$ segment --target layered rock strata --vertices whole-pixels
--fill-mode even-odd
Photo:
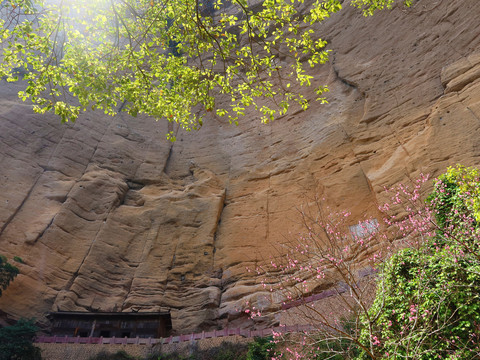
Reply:
[[[293,114],[263,126],[255,115],[245,116],[237,127],[212,116],[197,133],[179,135],[174,145],[165,140],[167,124],[146,118],[131,118],[124,114],[111,118],[95,112],[84,115],[74,124],[60,124],[58,119],[36,114],[15,96],[21,84],[0,83],[0,167],[0,254],[22,256],[21,273],[0,299],[4,318],[34,317],[46,325],[45,314],[51,310],[112,311],[171,311],[174,329],[178,333],[221,327],[251,326],[251,322],[238,311],[248,299],[258,297],[262,290],[254,274],[245,270],[268,259],[276,245],[301,229],[297,209],[309,197],[318,195],[334,208],[351,210],[355,221],[365,214],[376,216],[376,204],[384,199],[383,188],[423,173],[439,174],[450,164],[478,165],[480,153],[480,56],[476,52],[480,46],[479,9],[475,0],[444,1],[418,0],[408,11],[400,7],[365,18],[349,6],[317,29],[318,34],[329,41],[331,61],[313,72],[315,85],[329,84],[329,105],[314,104],[308,111]],[[306,98],[314,98],[315,94],[305,91]]]

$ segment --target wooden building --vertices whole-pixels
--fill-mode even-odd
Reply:
[[[169,337],[172,327],[170,312],[53,312],[48,315],[52,323],[52,335],[57,336],[106,337],[129,337],[152,338]]]

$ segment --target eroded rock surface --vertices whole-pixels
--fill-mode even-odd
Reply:
[[[251,326],[251,321],[237,311],[247,299],[260,295],[261,287],[247,267],[253,268],[271,255],[273,246],[300,229],[296,208],[305,201],[304,195],[326,197],[325,203],[337,208],[351,209],[354,220],[366,213],[375,217],[376,205],[384,199],[383,188],[423,173],[439,174],[450,164],[478,165],[480,153],[480,28],[478,24],[480,10],[475,0],[444,1],[418,0],[412,9],[395,8],[366,19],[350,7],[318,27],[318,34],[329,41],[332,61],[315,71],[315,83],[330,85],[329,105],[314,104],[308,111],[294,114],[264,126],[254,115],[246,116],[237,128],[218,118],[207,119],[200,132],[180,135],[173,145],[166,141],[167,124],[144,118],[134,119],[122,114],[112,118],[94,112],[83,116],[74,124],[61,125],[58,119],[37,115],[17,99],[18,84],[0,83],[0,254],[22,256],[21,273],[0,299],[0,308],[9,318],[34,317],[45,323],[45,314],[51,310],[151,311],[171,309],[174,329],[179,333],[217,327]]]

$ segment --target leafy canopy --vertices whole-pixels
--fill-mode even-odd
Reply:
[[[111,115],[123,110],[134,116],[141,113],[175,122],[187,131],[199,128],[206,113],[213,111],[235,123],[249,106],[260,113],[262,122],[267,122],[286,113],[291,105],[295,103],[305,110],[309,105],[308,100],[298,92],[299,86],[311,86],[312,76],[306,74],[306,67],[324,63],[329,59],[326,44],[313,30],[313,26],[341,9],[340,0],[266,0],[262,1],[229,0],[7,0],[0,3],[1,45],[3,51],[0,75],[10,81],[16,81],[21,74],[27,82],[26,89],[19,94],[22,99],[32,101],[35,112],[44,113],[50,111],[60,116],[63,121],[74,121],[86,108],[99,109]],[[378,9],[391,7],[393,0],[356,0],[352,3],[369,14]],[[321,86],[315,89],[320,101],[326,101],[322,95],[328,88]],[[228,99],[224,107],[219,106],[215,96],[222,95]]]
[[[380,10],[387,8],[387,9],[391,9],[394,3],[394,0],[352,0],[352,5],[362,9],[365,16],[372,16],[375,11]],[[405,0],[404,3],[405,6],[411,6],[414,0]]]

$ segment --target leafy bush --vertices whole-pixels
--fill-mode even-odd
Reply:
[[[378,314],[373,332],[364,331],[364,343],[370,343],[372,339],[376,353],[381,357],[387,358],[394,355],[401,358],[430,359],[471,359],[471,351],[478,341],[480,318],[479,292],[480,288],[480,265],[478,260],[466,255],[458,256],[458,249],[450,244],[438,250],[430,246],[424,246],[419,249],[405,249],[393,256],[385,264],[383,277],[378,286],[376,299],[369,311],[370,314]],[[376,334],[373,339],[366,338],[372,333]],[[363,355],[362,359],[369,358]]]
[[[480,261],[478,227],[477,221],[480,217],[480,183],[477,169],[458,166],[450,169],[436,180],[433,191],[428,199],[428,204],[432,207],[438,226],[436,235],[427,239],[417,248],[407,248],[394,255],[384,264],[382,277],[379,279],[376,298],[367,315],[363,317],[362,343],[368,345],[377,358],[394,358],[427,360],[434,359],[471,359],[480,357],[478,346],[480,339]],[[364,352],[359,358],[364,359],[372,358]]]
[[[19,271],[19,269],[13,265],[8,262],[6,257],[2,255],[0,255],[0,297],[2,294],[2,290],[5,290],[13,279],[18,275]],[[17,257],[13,258],[17,261],[16,258],[21,259]]]
[[[435,216],[438,226],[442,229],[451,230],[455,227],[461,227],[467,225],[466,220],[476,224],[480,219],[480,181],[478,169],[458,165],[455,167],[449,167],[446,173],[439,176],[434,185],[434,190],[428,198],[428,201],[435,211]]]
[[[266,360],[273,357],[275,344],[273,340],[273,337],[269,336],[270,337],[256,337],[253,342],[249,343],[248,348],[247,357],[246,355],[246,360]]]
[[[0,360],[41,360],[40,349],[34,346],[33,345],[33,340],[38,329],[34,324],[33,320],[20,319],[15,325],[5,327],[0,329]]]
[[[97,354],[89,359],[90,360],[135,360],[135,358],[131,356],[124,351],[122,350],[121,350],[113,354],[106,351],[102,351]]]
[[[193,358],[189,357],[185,357],[176,352],[172,353],[170,353],[164,354],[163,353],[157,354],[153,354],[148,356],[145,360],[190,360]]]

